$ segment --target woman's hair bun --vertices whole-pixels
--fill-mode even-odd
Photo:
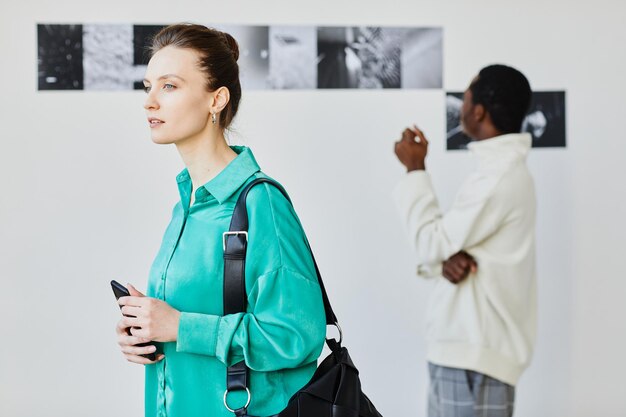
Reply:
[[[237,41],[229,34],[225,32],[222,32],[227,44],[231,51],[236,62],[238,60],[239,56],[239,47]]]

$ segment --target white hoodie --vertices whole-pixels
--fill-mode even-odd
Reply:
[[[510,134],[472,143],[467,146],[478,158],[478,169],[466,181],[458,193],[450,210],[444,214],[440,209],[427,172],[421,171],[410,172],[402,179],[393,192],[395,201],[408,230],[415,251],[419,276],[436,278],[436,284],[430,299],[427,318],[428,361],[438,365],[477,371],[512,385],[516,384],[520,375],[530,362],[536,333],[535,210],[536,203],[534,184],[525,162],[531,143],[530,134]],[[469,275],[467,279],[455,286],[440,275],[442,262],[463,249],[474,257],[478,265],[477,273]]]

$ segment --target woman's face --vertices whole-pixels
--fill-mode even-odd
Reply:
[[[163,144],[180,143],[188,139],[200,137],[208,130],[212,128],[210,109],[213,102],[213,93],[206,90],[206,74],[200,70],[197,64],[199,57],[198,53],[193,50],[168,46],[155,53],[150,60],[145,74],[144,85],[147,95],[144,106],[151,131],[151,138],[154,143]]]

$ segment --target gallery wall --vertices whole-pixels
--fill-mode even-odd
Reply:
[[[625,416],[626,336],[624,330],[626,284],[621,275],[626,199],[621,182],[625,177],[623,121],[626,65],[624,4],[606,0],[574,4],[564,1],[399,1],[392,4],[369,1],[241,1],[228,3],[117,1],[93,4],[71,0],[59,2],[23,1],[0,16],[0,36],[2,95],[0,102],[0,266],[2,285],[0,298],[0,416],[137,416],[143,412],[143,369],[124,360],[115,343],[114,326],[119,316],[108,283],[111,279],[145,288],[145,278],[178,195],[174,177],[183,167],[174,147],[152,145],[142,106],[144,95],[139,91],[38,91],[37,24],[165,24],[188,20],[205,24],[439,27],[443,29],[443,88],[383,90],[246,90],[230,142],[252,147],[262,168],[287,187],[311,241],[352,356],[361,371],[364,389],[384,416],[425,415],[427,384],[424,337],[424,311],[432,283],[418,279],[401,223],[391,202],[391,189],[404,172],[393,154],[393,144],[404,127],[415,122],[430,136],[431,149],[427,164],[443,208],[450,205],[456,188],[473,167],[472,156],[463,150],[446,151],[446,91],[462,91],[481,67],[498,61],[522,69],[536,91],[565,91],[567,147],[532,149],[529,161],[538,191],[538,225],[539,331],[534,361],[517,386],[517,416]]]

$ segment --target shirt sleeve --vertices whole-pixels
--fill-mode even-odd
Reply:
[[[221,316],[181,312],[177,344],[177,351],[214,356],[226,365],[230,365],[243,359],[252,370],[267,371],[297,367],[316,360],[320,353],[325,333],[325,319],[320,289],[316,283],[285,267],[282,267],[258,278],[249,296],[250,312]]]
[[[461,250],[468,249],[489,237],[500,227],[507,214],[507,205],[496,197],[499,178],[477,173],[468,178],[458,193],[450,210],[444,214],[440,208],[433,189],[429,175],[424,171],[415,171],[406,175],[393,191],[394,200],[407,229],[418,263],[418,275],[428,277],[440,275],[442,262]]]

